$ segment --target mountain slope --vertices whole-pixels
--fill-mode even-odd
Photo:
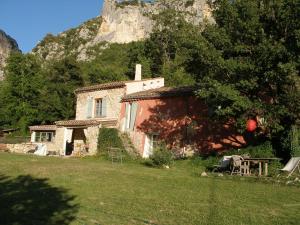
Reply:
[[[11,37],[5,33],[5,32],[0,29],[0,80],[3,80],[4,76],[3,70],[5,66],[5,62],[11,51],[15,50],[19,51],[18,45],[16,41]]]
[[[212,22],[211,11],[205,0],[158,0],[148,3],[136,0],[126,1],[104,0],[102,15],[86,22],[78,27],[66,31],[56,36],[49,34],[33,49],[33,53],[38,55],[45,60],[60,59],[66,56],[75,56],[78,61],[89,61],[93,59],[103,51],[107,46],[105,43],[128,43],[136,41],[143,40],[148,37],[151,32],[155,22],[153,21],[152,17],[165,9],[174,9],[178,11],[184,12],[187,20],[194,24],[199,24],[205,21]]]

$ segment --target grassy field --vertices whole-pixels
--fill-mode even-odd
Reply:
[[[177,162],[170,170],[149,168],[141,164],[136,163],[112,164],[108,161],[91,158],[81,159],[68,159],[19,155],[0,153],[0,224],[119,224],[234,224],[299,224],[300,218],[300,187],[280,185],[274,183],[256,182],[251,179],[224,177],[200,177],[199,173],[204,169],[192,165],[190,161]]]

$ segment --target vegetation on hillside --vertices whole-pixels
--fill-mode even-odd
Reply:
[[[54,42],[64,47],[60,58],[44,60],[51,51],[41,52],[35,56],[29,55],[13,54],[9,60],[6,72],[7,80],[1,83],[0,98],[0,126],[18,126],[25,130],[27,125],[52,122],[59,119],[68,119],[74,116],[74,100],[73,91],[76,87],[90,84],[129,79],[133,79],[135,63],[143,64],[143,77],[163,76],[169,86],[191,85],[198,84],[199,88],[197,95],[205,101],[210,108],[212,120],[226,120],[230,118],[235,118],[237,127],[243,132],[247,119],[255,117],[259,119],[259,128],[255,134],[257,142],[269,140],[286,155],[296,147],[291,147],[290,140],[291,129],[299,124],[300,112],[300,81],[299,77],[300,61],[299,55],[300,49],[300,26],[299,21],[300,5],[298,0],[280,0],[275,2],[256,0],[233,1],[225,0],[217,0],[211,5],[214,9],[215,24],[192,25],[186,21],[181,13],[170,9],[152,17],[156,22],[153,32],[147,40],[128,44],[115,44],[101,43],[87,48],[86,53],[91,56],[88,61],[78,61],[78,54],[72,54],[85,42],[80,39],[79,30],[75,29],[57,37],[49,35],[40,45],[51,46]],[[97,31],[97,25],[92,20],[88,26],[92,33]],[[40,51],[38,46],[34,52]],[[58,56],[61,51],[55,51]]]
[[[34,48],[32,52],[42,58],[47,60],[56,59],[61,59],[67,56],[78,57],[81,53],[81,51],[90,47],[85,45],[93,40],[96,36],[102,22],[102,17],[97,17],[87,21],[78,27],[77,28],[73,28],[61,33],[56,36],[50,33],[46,35],[44,39]],[[93,56],[83,56],[85,60],[89,60],[88,59]]]

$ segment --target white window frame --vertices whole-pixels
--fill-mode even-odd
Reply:
[[[103,111],[102,113],[103,107],[103,98],[97,98],[96,100],[95,98],[94,105],[94,116],[95,118],[99,118],[103,117]],[[97,108],[97,102],[100,101],[100,103]],[[98,109],[100,113],[99,115],[98,113]],[[100,105],[100,109],[99,107]]]
[[[35,133],[34,142],[39,143],[50,142],[54,142],[55,136],[55,131],[35,131]]]

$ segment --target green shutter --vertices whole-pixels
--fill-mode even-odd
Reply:
[[[93,99],[92,97],[88,97],[87,104],[87,116],[86,117],[87,119],[92,118],[92,113]]]
[[[129,128],[132,132],[133,131],[135,123],[137,111],[138,105],[135,101],[134,104],[133,102],[131,106],[130,119],[130,124]]]
[[[102,115],[100,116],[106,117],[107,115],[107,99],[105,96],[102,100],[102,106],[101,104],[102,110],[101,108]]]

